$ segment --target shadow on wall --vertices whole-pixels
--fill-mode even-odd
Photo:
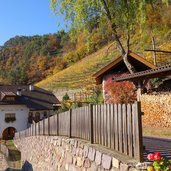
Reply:
[[[32,164],[27,161],[25,161],[24,165],[22,167],[21,171],[33,171],[33,169]]]
[[[9,168],[4,171],[33,171],[33,169],[32,164],[27,161],[25,161],[24,165],[23,165],[21,170],[9,169],[11,168]]]

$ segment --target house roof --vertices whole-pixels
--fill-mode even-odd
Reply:
[[[99,71],[92,75],[94,76],[96,80],[96,84],[101,84],[102,82],[103,76],[108,73],[111,72],[116,73],[122,70],[127,71],[128,71],[124,63],[122,56],[119,57],[111,62],[103,68],[99,70]],[[128,55],[128,60],[133,64],[137,71],[142,71],[150,69],[155,69],[156,67],[156,66],[149,62],[145,59],[139,55],[135,53],[130,51]]]
[[[171,65],[167,65],[169,66],[165,66],[154,69],[144,71],[135,73],[134,74],[130,74],[126,76],[122,76],[117,78],[113,78],[114,81],[119,81],[132,80],[136,81],[134,80],[140,80],[152,78],[163,77],[170,76],[171,74]]]
[[[7,101],[9,100],[3,100],[3,98],[0,102],[0,105],[14,105],[21,104],[25,105],[31,110],[52,110],[53,108],[53,104],[60,104],[59,100],[56,98],[54,94],[48,91],[35,86],[34,85],[34,90],[30,90],[28,85],[22,86],[10,85],[0,86],[0,92],[6,92],[7,96],[8,94],[10,95],[15,94],[16,96],[15,100]],[[21,92],[21,96],[17,95],[17,90],[20,90]]]

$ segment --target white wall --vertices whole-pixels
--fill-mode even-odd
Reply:
[[[24,105],[0,105],[0,137],[2,137],[2,134],[5,128],[6,129],[8,127],[13,127],[18,131],[16,132],[23,130],[27,128],[28,117],[29,109]],[[15,113],[16,115],[16,121],[7,123],[5,121],[5,113]]]

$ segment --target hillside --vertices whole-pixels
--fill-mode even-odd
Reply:
[[[114,46],[108,45],[98,51],[84,58],[78,62],[74,64],[62,71],[53,75],[42,81],[36,84],[36,85],[50,90],[54,90],[60,88],[78,89],[82,89],[95,84],[95,81],[93,77],[92,79],[92,74],[94,73],[104,66],[116,57],[117,57],[117,52]]]
[[[0,47],[0,84],[13,84],[17,85],[22,84],[33,84],[70,66],[82,59],[86,56],[95,52],[102,47],[107,44],[111,41],[111,35],[110,31],[106,31],[106,34],[101,34],[101,30],[97,28],[94,28],[94,31],[88,35],[90,39],[87,39],[87,34],[83,32],[80,32],[73,38],[70,37],[70,32],[59,31],[59,32],[52,34],[42,35],[29,36],[31,37],[23,36],[17,36],[7,41],[4,45]],[[108,29],[104,28],[106,30]]]
[[[36,85],[42,87],[46,89],[56,91],[54,90],[61,89],[84,89],[90,86],[91,87],[95,84],[95,80],[92,76],[93,74],[113,60],[119,55],[117,50],[115,49],[114,45],[109,45],[86,57],[80,61],[61,71],[37,83]],[[157,55],[157,60],[158,66],[163,65],[170,63],[171,63],[171,54],[168,54],[160,53],[158,54]],[[169,40],[168,42],[158,47],[158,49],[166,50],[167,51],[171,51],[171,43]],[[141,53],[148,61],[153,62],[153,56],[152,52],[143,52],[145,53]]]
[[[36,85],[47,89],[55,91],[59,89],[81,89],[85,88],[89,86],[94,87],[95,80],[91,76],[97,71],[119,55],[118,51],[114,45],[108,50],[109,45],[113,40],[111,29],[105,19],[101,21],[103,22],[99,26],[98,31],[93,29],[90,31],[93,33],[89,38],[88,42],[91,46],[89,48],[90,49],[93,47],[99,47],[90,52],[93,54],[88,53],[85,54],[84,58],[79,61],[74,61],[74,63],[70,63],[69,67],[51,76],[49,76],[45,79],[37,83]],[[140,25],[136,25],[133,31],[130,36],[130,49],[136,53],[139,53],[143,56],[149,61],[153,62],[153,53],[145,51],[147,49],[152,49],[152,37],[156,38],[155,39],[156,49],[160,50],[171,51],[171,23],[170,21],[171,5],[167,6],[158,5],[154,7],[156,8],[155,10],[150,6],[146,5],[146,12],[147,16],[146,21],[142,29]],[[158,66],[168,64],[166,63],[171,63],[171,53],[157,53],[157,62]],[[82,43],[86,40],[86,34],[82,33],[77,37],[78,48],[83,52],[87,44]],[[126,44],[126,38],[125,31],[121,26],[121,29],[118,29],[118,33],[121,41],[123,43],[124,48]],[[72,61],[75,57],[73,59],[73,54],[69,52],[67,59]],[[92,42],[97,43],[92,45]],[[102,35],[106,35],[106,38]]]

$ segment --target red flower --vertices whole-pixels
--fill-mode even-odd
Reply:
[[[161,156],[154,155],[154,160],[160,161],[161,160]]]
[[[151,153],[147,155],[148,160],[154,160],[154,154]]]
[[[160,152],[156,152],[153,154],[160,156],[161,156]]]
[[[161,159],[161,157],[160,152],[155,152],[154,156],[154,160],[160,161]]]

